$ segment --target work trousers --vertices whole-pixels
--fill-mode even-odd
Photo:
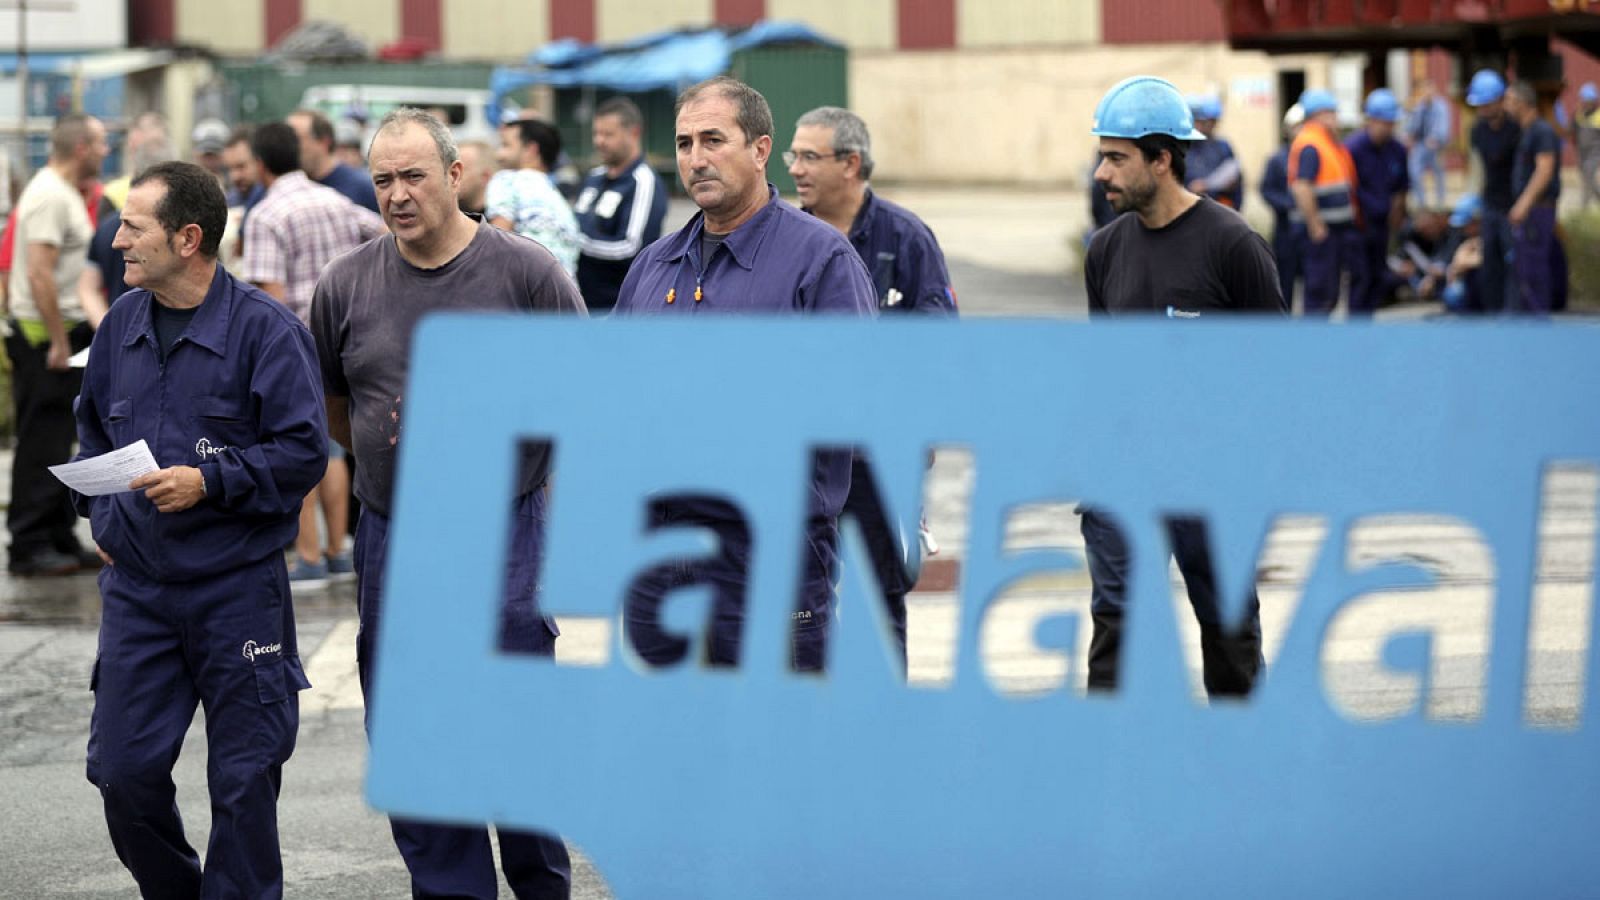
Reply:
[[[1189,598],[1200,627],[1204,686],[1209,696],[1245,696],[1251,691],[1263,666],[1259,597],[1252,586],[1244,623],[1232,628],[1222,620],[1206,528],[1201,520],[1189,517],[1167,518],[1167,535],[1187,587]],[[1092,582],[1091,607],[1093,626],[1088,668],[1089,690],[1113,690],[1118,681],[1127,581],[1130,565],[1126,540],[1111,519],[1092,508],[1084,508],[1081,523]]]
[[[1295,231],[1301,257],[1301,270],[1304,280],[1304,314],[1309,317],[1327,317],[1337,304],[1343,275],[1349,275],[1352,287],[1351,314],[1357,314],[1353,288],[1364,282],[1364,253],[1360,229],[1353,225],[1329,226],[1327,238],[1320,242],[1313,241],[1304,225],[1297,225]]]
[[[493,900],[498,890],[488,826],[445,825],[391,816],[391,833],[409,872],[415,900],[454,898]],[[557,632],[553,622],[541,614],[538,603],[538,580],[542,549],[545,500],[542,488],[519,498],[513,517],[506,582],[501,615],[501,650],[553,657]],[[563,841],[556,835],[496,828],[503,873],[518,900],[564,900],[571,895],[570,857]],[[357,526],[354,552],[360,619],[357,647],[358,670],[363,693],[371,703],[390,521],[370,508],[364,510]],[[551,777],[549,773],[529,770],[527,778]],[[535,715],[533,711],[507,711],[508,715]]]
[[[70,460],[77,434],[73,403],[81,388],[83,370],[77,367],[57,372],[46,367],[48,345],[37,346],[30,344],[14,321],[11,335],[5,340],[12,367],[16,441],[11,477],[11,498],[6,521],[11,535],[10,556],[14,564],[46,550],[76,555],[81,546],[74,532],[77,518],[66,488],[47,468]],[[87,324],[80,324],[68,331],[71,348],[74,353],[88,346],[94,334]]]
[[[298,658],[293,613],[284,560],[278,555],[199,582],[169,583],[152,582],[110,565],[98,575],[103,604],[98,653],[91,682],[95,695],[87,757],[87,778],[100,789],[113,847],[146,898],[277,898],[284,893],[276,810],[283,764],[294,750],[298,721],[297,691],[309,687]],[[185,838],[171,774],[198,703],[204,706],[212,825],[204,866]]]

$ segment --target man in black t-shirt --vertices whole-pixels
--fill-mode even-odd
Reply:
[[[1539,117],[1536,91],[1528,82],[1518,82],[1509,89],[1506,99],[1506,112],[1522,127],[1512,169],[1512,189],[1516,198],[1507,216],[1512,228],[1516,288],[1507,298],[1507,312],[1545,315],[1552,311],[1555,291],[1553,274],[1557,268],[1556,208],[1560,191],[1559,164],[1560,140],[1552,126]]]
[[[1185,189],[1185,154],[1191,141],[1205,139],[1194,128],[1188,106],[1174,87],[1161,79],[1135,76],[1114,87],[1097,109],[1094,133],[1100,137],[1100,164],[1094,174],[1115,209],[1124,214],[1094,234],[1084,266],[1091,316],[1154,313],[1184,319],[1231,313],[1256,313],[1279,316],[1287,313],[1272,253],[1265,241],[1235,212]],[[1248,695],[1262,666],[1259,601],[1252,588],[1242,624],[1223,622],[1204,522],[1199,517],[1168,517],[1167,531],[1201,629],[1205,688],[1211,696]],[[1089,656],[1089,689],[1108,690],[1116,687],[1128,563],[1125,539],[1109,516],[1087,505],[1080,512],[1092,582],[1093,635]]]

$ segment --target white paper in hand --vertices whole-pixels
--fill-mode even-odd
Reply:
[[[156,471],[158,467],[144,439],[142,439],[133,444],[81,461],[49,467],[49,471],[69,488],[85,496],[97,496],[130,491],[129,483],[141,475]]]

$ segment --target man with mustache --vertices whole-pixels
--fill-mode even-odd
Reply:
[[[1179,320],[1245,313],[1281,316],[1287,313],[1270,247],[1238,214],[1185,188],[1185,155],[1191,142],[1205,139],[1194,127],[1190,108],[1172,84],[1154,77],[1137,76],[1119,83],[1099,102],[1093,134],[1099,136],[1101,162],[1094,175],[1119,213],[1126,213],[1095,233],[1084,264],[1091,317],[1156,314]],[[1244,622],[1237,626],[1222,621],[1205,526],[1201,518],[1168,517],[1166,530],[1200,624],[1205,687],[1210,696],[1247,695],[1261,667],[1259,602],[1252,589]],[[1093,634],[1089,656],[1089,690],[1113,690],[1117,684],[1128,559],[1125,539],[1108,514],[1087,505],[1080,510],[1092,585]]]
[[[649,246],[637,257],[621,287],[615,316],[663,315],[677,317],[761,314],[807,314],[872,315],[878,303],[869,275],[852,245],[836,229],[780,200],[763,174],[772,150],[772,114],[764,96],[733,78],[719,77],[688,88],[677,100],[675,138],[679,177],[701,212],[679,231]],[[710,529],[720,537],[718,554],[652,569],[636,581],[628,597],[625,621],[633,649],[648,663],[665,666],[685,658],[689,641],[661,628],[660,609],[666,595],[689,585],[710,584],[714,590],[713,616],[707,629],[706,656],[711,665],[736,666],[739,659],[751,531],[739,510],[724,501],[700,495],[675,495],[652,505],[650,527],[690,526]],[[838,543],[837,520],[851,486],[851,451],[819,452],[814,469],[800,601],[794,615],[792,662],[796,670],[822,669]]]

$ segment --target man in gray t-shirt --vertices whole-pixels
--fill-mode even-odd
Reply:
[[[358,668],[364,693],[371,687],[397,451],[404,424],[404,396],[413,330],[425,313],[455,310],[519,311],[587,315],[576,285],[549,252],[536,243],[461,214],[456,201],[464,169],[449,131],[427,114],[404,108],[384,117],[370,147],[370,167],[382,215],[391,232],[331,262],[316,285],[309,322],[317,344],[328,407],[330,432],[360,460],[354,489],[364,508],[356,532],[355,563],[359,603]],[[525,456],[515,506],[501,629],[503,649],[552,656],[556,634],[553,622],[540,615],[536,589],[549,454],[543,450]],[[418,896],[495,896],[494,861],[484,827],[456,827],[391,819],[391,827]],[[559,837],[498,829],[503,868],[517,897],[566,898],[570,891],[570,862]]]

